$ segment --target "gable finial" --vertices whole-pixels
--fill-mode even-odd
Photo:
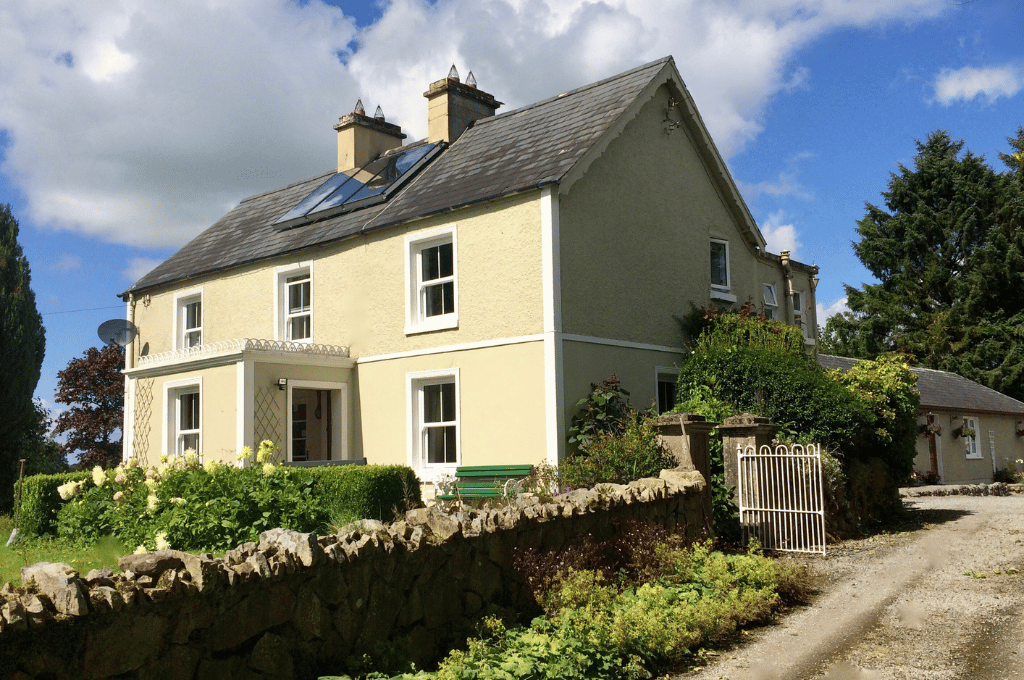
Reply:
[[[454,64],[453,64],[447,76],[448,79],[452,80],[459,81],[459,75],[457,70]]]

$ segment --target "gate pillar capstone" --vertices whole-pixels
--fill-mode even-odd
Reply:
[[[723,452],[725,476],[725,485],[736,488],[738,484],[738,459],[737,448],[744,449],[748,446],[753,446],[757,452],[763,444],[769,446],[778,427],[769,422],[768,418],[748,413],[742,413],[725,419],[718,427],[723,439]],[[734,489],[733,499],[738,500],[737,493]]]
[[[670,413],[659,416],[654,423],[658,444],[666,449],[675,460],[678,470],[696,470],[704,477],[705,487],[702,497],[705,515],[709,522],[712,515],[712,500],[709,451],[709,435],[718,423],[708,421],[702,416],[690,413]]]

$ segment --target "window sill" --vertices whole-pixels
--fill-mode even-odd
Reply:
[[[440,316],[435,318],[438,320],[431,320],[414,324],[407,324],[404,329],[406,335],[411,335],[442,330],[454,329],[458,327],[458,319],[456,314]]]
[[[736,295],[727,292],[711,289],[710,294],[710,299],[725,301],[735,303],[737,299]]]

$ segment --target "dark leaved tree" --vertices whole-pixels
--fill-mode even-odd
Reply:
[[[1021,157],[1024,141],[1024,127],[1010,143],[1016,153],[1001,155],[1009,170],[999,175],[982,158],[963,150],[963,141],[953,141],[945,131],[936,131],[918,146],[913,169],[900,165],[900,174],[893,174],[884,193],[885,209],[867,203],[867,214],[858,224],[859,240],[853,250],[879,283],[846,288],[850,312],[830,318],[823,333],[821,351],[860,358],[874,358],[889,351],[911,355],[920,366],[956,372],[1020,399],[1024,399],[1024,253]]]
[[[99,465],[106,468],[115,466],[122,458],[121,430],[123,422],[124,377],[121,371],[124,365],[124,350],[120,347],[108,345],[101,349],[89,348],[82,357],[71,360],[66,368],[58,373],[58,391],[55,400],[71,407],[57,417],[55,433],[67,435],[63,450],[66,455],[76,451],[80,453],[79,461],[83,469]]]
[[[39,378],[45,349],[45,339],[42,319],[36,308],[35,297],[30,285],[30,268],[18,240],[19,226],[8,205],[0,205],[0,513],[11,510],[13,498],[13,483],[16,478],[19,459],[23,457],[22,451],[38,419],[32,397]]]

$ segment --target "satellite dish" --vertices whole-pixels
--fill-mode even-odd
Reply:
[[[125,347],[134,340],[137,335],[137,329],[133,323],[124,319],[112,319],[102,323],[99,327],[97,332],[99,337],[105,344],[114,346]]]

